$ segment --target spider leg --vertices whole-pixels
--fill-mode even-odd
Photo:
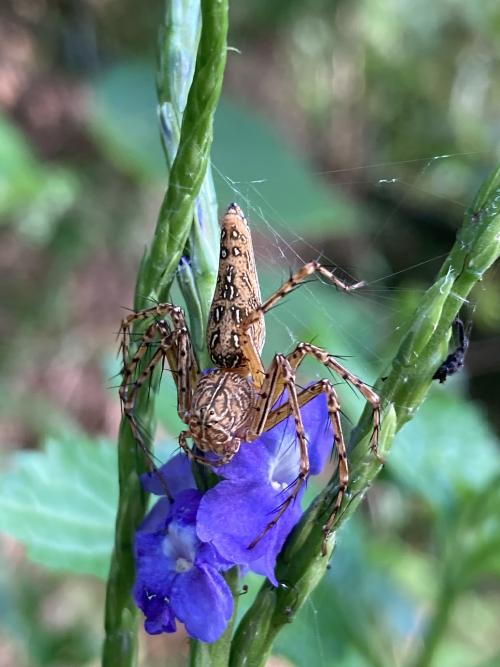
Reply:
[[[175,329],[179,329],[186,326],[184,314],[181,308],[168,303],[161,303],[149,308],[133,312],[132,314],[122,320],[118,335],[121,339],[120,347],[122,355],[124,368],[126,367],[129,356],[129,342],[131,334],[131,328],[134,323],[143,321],[153,317],[157,318],[161,318],[167,315],[171,317]]]
[[[167,358],[172,371],[177,388],[178,403],[177,407],[180,418],[184,420],[190,408],[192,391],[192,371],[198,367],[190,343],[189,335],[185,327],[172,331],[164,321],[152,323],[148,328],[134,356],[124,368],[122,383],[119,390],[123,413],[127,420],[136,443],[144,453],[152,470],[157,471],[153,456],[147,442],[151,437],[141,426],[135,414],[140,388],[151,378],[156,367]],[[156,340],[159,334],[164,334],[157,342],[158,347],[154,353],[150,356],[144,369],[138,374],[139,364],[149,350],[152,342]],[[160,473],[156,472],[168,498],[170,495],[167,486]],[[134,382],[133,377],[137,376]]]
[[[279,364],[273,362],[265,375],[265,379],[260,388],[259,400],[255,407],[255,415],[246,440],[251,441],[255,439],[263,432],[269,430],[289,416],[291,408],[293,414],[320,393],[326,393],[328,411],[334,430],[334,442],[339,458],[339,490],[329,517],[323,528],[324,534],[322,553],[326,555],[326,543],[346,492],[349,480],[347,453],[340,418],[340,405],[337,393],[330,380],[321,380],[296,395],[296,407],[292,404],[289,390],[289,399],[278,408],[271,409],[285,389],[289,380],[286,374],[280,373]],[[323,349],[308,343],[301,343],[286,358],[287,368],[294,382],[295,371],[307,356],[311,356],[355,387],[373,407],[373,430],[370,442],[372,450],[379,460],[378,451],[378,439],[380,427],[380,400],[376,393]],[[252,543],[253,547],[271,527],[272,528],[291,502],[290,499],[280,511],[278,515]]]
[[[123,357],[123,379],[120,394],[123,403],[123,395],[125,388],[136,374],[140,363],[157,337],[159,347],[164,343],[161,356],[162,360],[166,358],[175,381],[178,395],[178,408],[179,416],[183,419],[190,406],[191,396],[191,388],[195,384],[198,373],[198,365],[191,344],[183,311],[181,308],[168,303],[161,303],[148,308],[135,312],[123,319],[120,327],[121,343],[121,349]],[[129,343],[132,324],[146,320],[153,317],[154,320],[142,335],[134,356],[129,361]],[[165,344],[172,332],[184,332],[177,338],[172,338],[171,343]],[[173,331],[165,320],[159,319],[167,315],[171,318],[173,325]],[[157,361],[149,371],[146,369],[144,378],[139,387],[151,373]],[[140,373],[138,380],[144,375]],[[153,356],[156,360],[160,358]]]
[[[169,362],[177,386],[178,404],[177,408],[180,418],[184,420],[190,408],[192,392],[192,368],[197,366],[191,346],[188,333],[186,327],[178,330],[170,331],[159,340],[157,349],[148,361],[147,365],[134,381],[130,383],[130,379],[134,374],[138,365],[149,345],[149,339],[145,339],[141,344],[137,352],[124,372],[124,377],[119,392],[125,415],[129,418],[134,413],[138,392],[142,385],[148,380],[159,363],[166,357]]]
[[[300,343],[286,358],[294,374],[306,356],[311,356],[356,388],[373,407],[373,430],[370,442],[371,449],[380,462],[385,463],[378,453],[378,443],[380,427],[380,400],[377,394],[359,378],[339,363],[335,357],[319,347],[308,343]],[[251,434],[255,432],[260,435],[264,430],[268,430],[267,424],[272,408],[283,392],[284,388],[284,383],[277,373],[275,368],[271,365],[270,369],[265,374],[265,380],[261,387],[260,396],[265,399],[264,403],[256,405],[256,414],[250,430]],[[282,407],[273,412],[273,425],[277,424],[287,416],[286,408]],[[300,406],[307,403],[306,393],[301,392]]]
[[[244,357],[246,361],[245,365],[252,378],[253,382],[257,388],[261,388],[266,381],[267,377],[261,358],[254,341],[249,331],[245,329],[239,336],[240,343]]]
[[[127,364],[124,365],[122,372],[122,381],[121,386],[126,387],[137,372],[142,360],[155,341],[157,341],[159,335],[160,339],[165,338],[172,332],[165,321],[156,322],[155,320],[147,329],[142,337],[134,355]],[[168,359],[169,363],[175,359],[171,350],[168,351]]]
[[[382,464],[384,463],[383,459],[378,452],[378,445],[380,429],[380,399],[377,393],[357,376],[352,373],[333,356],[323,349],[310,343],[300,343],[292,353],[288,356],[292,368],[297,369],[307,355],[314,358],[354,387],[360,392],[367,402],[371,404],[373,412],[373,429],[370,441],[370,447],[373,453]]]
[[[278,354],[274,357],[269,375],[271,382],[277,380],[278,376],[282,376],[282,383],[288,394],[288,405],[294,418],[295,426],[300,449],[300,466],[297,478],[293,484],[293,488],[291,492],[281,505],[278,511],[274,517],[247,548],[252,549],[276,524],[289,507],[291,503],[295,501],[308,476],[310,467],[308,449],[294,378],[294,372],[291,365],[286,357]],[[260,432],[252,433],[246,439],[251,442],[256,439],[261,432],[268,430],[264,424]],[[260,397],[268,405],[268,395],[265,391]]]
[[[324,537],[321,554],[326,555],[327,551],[327,540],[330,534],[335,519],[342,504],[349,482],[348,458],[340,417],[340,405],[337,392],[329,380],[322,379],[297,394],[297,401],[299,408],[305,405],[322,393],[326,395],[329,417],[333,428],[334,442],[339,461],[338,465],[339,487],[336,499],[327,521],[323,527]],[[289,416],[291,404],[287,401],[279,407],[270,411],[266,419],[265,431],[271,429]],[[265,533],[263,533],[252,543],[253,547]]]
[[[299,285],[307,281],[308,277],[316,273],[323,277],[340,289],[347,292],[353,291],[365,285],[363,280],[350,286],[343,282],[319,262],[315,261],[306,264],[296,272],[273,294],[259,306],[249,312],[238,327],[238,334],[244,358],[254,382],[259,388],[265,381],[265,374],[261,358],[250,331],[252,325],[258,326],[264,314],[274,307],[277,303]]]
[[[129,380],[139,361],[134,357],[132,361],[134,370],[130,371],[125,370],[123,381],[119,390],[123,413],[129,424],[134,439],[137,444],[145,454],[152,469],[155,469],[155,467],[149,447],[144,440],[149,437],[140,426],[135,414],[135,410],[139,389],[147,380],[152,374],[156,366],[164,357],[165,353],[165,349],[169,344],[166,340],[162,340],[158,348],[149,361],[145,369],[142,371],[134,382],[130,382]],[[145,354],[139,347],[138,354]],[[144,342],[141,346],[147,346]],[[172,334],[166,337],[171,338]]]
[[[301,407],[317,396],[321,393],[326,394],[328,412],[333,429],[334,439],[334,443],[338,456],[338,474],[339,486],[336,498],[326,523],[323,527],[323,531],[324,537],[322,547],[322,555],[326,557],[327,551],[327,541],[331,533],[334,522],[343,501],[349,482],[349,472],[347,452],[340,419],[340,405],[337,393],[330,380],[323,379],[315,383],[298,394],[298,400]],[[282,419],[281,414],[283,405],[269,414],[269,422],[274,425],[274,419],[278,424]]]
[[[306,281],[309,276],[318,273],[343,291],[348,292],[356,290],[365,285],[364,280],[352,285],[348,285],[339,279],[330,271],[317,261],[313,261],[306,264],[289,278],[280,288],[258,307],[249,313],[241,324],[241,331],[247,331],[249,326],[258,321],[260,317],[272,308],[284,297],[300,284]]]
[[[154,455],[144,441],[150,437],[145,430],[140,424],[133,412],[129,414],[125,413],[135,444],[140,448],[144,455],[151,471],[155,473],[160,483],[164,490],[166,497],[170,500],[172,500],[172,496],[165,480],[163,476],[157,468]]]
[[[269,372],[265,374],[260,356],[249,332],[249,328],[298,285],[306,281],[309,276],[318,273],[344,291],[353,291],[366,284],[362,281],[348,286],[317,261],[313,261],[306,264],[291,276],[278,290],[259,306],[247,314],[239,328],[239,335],[244,356],[247,361],[248,368],[256,387],[263,390],[261,395],[267,399],[256,418],[256,431],[261,433],[271,408],[278,399],[284,388],[283,379],[277,381]],[[355,387],[373,407],[373,417],[374,427],[370,443],[372,450],[377,458],[384,463],[378,453],[378,442],[380,427],[380,400],[377,394],[367,385],[343,366],[331,355],[321,348],[311,344],[302,343],[286,358],[294,372],[305,357],[309,355],[315,358]]]

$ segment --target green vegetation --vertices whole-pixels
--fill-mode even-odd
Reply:
[[[268,622],[253,665],[271,650],[296,665],[486,667],[500,661],[496,623],[500,610],[499,418],[497,404],[500,317],[498,275],[484,272],[497,255],[496,173],[471,207],[477,190],[495,168],[494,137],[498,91],[494,85],[500,12],[493,2],[476,9],[451,2],[419,9],[401,4],[326,2],[234,3],[231,8],[225,90],[215,118],[211,173],[205,171],[211,140],[210,117],[223,67],[207,76],[200,62],[199,84],[208,103],[190,107],[187,78],[171,65],[181,53],[192,71],[199,25],[195,2],[173,3],[180,13],[163,34],[157,93],[173,129],[171,136],[157,129],[154,50],[164,11],[159,0],[139,18],[136,5],[129,0],[93,10],[40,8],[46,30],[39,34],[13,2],[8,16],[33,49],[23,94],[14,86],[0,123],[0,204],[4,301],[2,364],[2,436],[7,443],[0,495],[0,530],[6,535],[0,591],[6,655],[17,665],[85,665],[98,660],[103,639],[102,608],[119,494],[114,444],[118,419],[114,336],[125,307],[133,305],[133,284],[146,246],[134,305],[166,298],[180,256],[187,250],[192,261],[170,298],[187,305],[199,355],[217,254],[216,190],[220,210],[234,199],[244,208],[254,229],[263,293],[268,294],[300,263],[321,255],[369,284],[362,292],[345,296],[320,283],[308,284],[270,315],[265,357],[289,349],[295,340],[312,340],[344,358],[349,368],[377,386],[384,398],[383,449],[398,431],[386,464],[363,504],[352,514],[380,466],[366,453],[370,415],[359,398],[340,387],[352,452],[352,483],[329,572],[299,610],[301,602],[326,569],[326,559],[315,560],[322,514],[335,492],[335,479],[327,486],[284,552],[279,572],[292,585],[276,592],[252,576],[249,593],[240,597],[240,617],[246,615],[231,658],[236,666],[248,648],[243,629]],[[108,664],[133,664],[136,619],[127,599],[132,575],[128,544],[146,505],[134,472],[144,465],[127,434],[122,433],[120,553],[124,554],[126,578],[114,560],[117,597],[108,597]],[[424,405],[415,410],[429,389],[431,373],[446,356],[452,318],[462,305],[474,324],[466,370],[441,386],[434,382]],[[161,459],[174,449],[179,428],[171,378],[165,375],[156,403]],[[138,663],[149,666],[184,664],[185,650],[178,642],[146,639]],[[200,212],[193,212],[193,188],[201,190],[206,237],[199,234]],[[186,104],[193,112],[184,138],[180,120]],[[469,211],[450,258],[446,260],[467,206]],[[303,379],[322,375],[322,370],[305,364]],[[124,632],[132,643],[119,655],[116,647]],[[196,664],[207,664],[211,654],[198,650]],[[7,41],[8,63],[14,63],[14,45]],[[144,406],[152,419],[153,401]]]

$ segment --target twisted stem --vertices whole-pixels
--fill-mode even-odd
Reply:
[[[134,307],[140,309],[151,304],[151,300],[166,301],[192,226],[195,202],[206,174],[213,134],[213,117],[220,93],[226,56],[227,12],[227,0],[201,0],[201,28],[194,74],[182,120],[179,143],[171,168],[168,188],[160,212],[151,246],[142,261],[137,282]],[[133,557],[133,543],[135,532],[145,513],[147,498],[141,489],[138,477],[146,468],[145,456],[138,451],[127,421],[122,419],[118,444],[120,494],[116,521],[115,542],[107,588],[105,619],[105,638],[102,663],[104,667],[129,667],[137,663],[137,611],[131,596],[135,573]],[[154,377],[150,397],[146,391],[141,390],[136,407],[136,418],[147,434],[154,431],[154,396],[159,380]]]

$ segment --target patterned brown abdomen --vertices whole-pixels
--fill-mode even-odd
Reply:
[[[238,332],[238,326],[248,314],[261,304],[261,296],[254,258],[252,241],[248,224],[239,206],[231,203],[222,221],[219,268],[215,292],[211,307],[207,330],[207,343],[210,355],[214,363],[221,368],[234,368],[248,365],[242,352]],[[262,350],[265,338],[265,329],[264,318],[261,314],[257,321],[250,326],[249,333],[259,354]]]

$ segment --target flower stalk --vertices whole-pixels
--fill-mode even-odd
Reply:
[[[160,43],[157,82],[158,112],[161,138],[169,175],[179,146],[182,121],[194,72],[201,25],[200,0],[176,0],[166,4],[163,25],[160,30]],[[195,202],[193,221],[178,269],[177,279],[187,306],[191,336],[197,359],[203,369],[210,365],[205,343],[205,333],[211,299],[214,291],[218,264],[218,246],[219,228],[216,198],[210,163],[208,163],[200,190]]]
[[[160,212],[152,244],[142,261],[137,282],[134,306],[137,310],[151,305],[151,300],[166,301],[191,230],[196,200],[204,181],[209,159],[213,133],[213,117],[220,93],[226,57],[227,13],[227,0],[201,0],[201,27],[194,73],[180,127],[179,145],[172,162],[168,187]],[[136,529],[143,517],[146,509],[147,495],[140,489],[139,476],[146,467],[145,457],[137,448],[128,423],[122,419],[118,445],[120,494],[116,521],[115,542],[107,588],[105,619],[105,637],[102,663],[104,667],[131,667],[137,663],[137,610],[131,596],[135,573],[132,546]],[[147,433],[152,433],[154,425],[154,394],[159,383],[156,376],[152,383],[152,392],[148,399],[148,391],[141,391],[136,406],[137,417]]]

